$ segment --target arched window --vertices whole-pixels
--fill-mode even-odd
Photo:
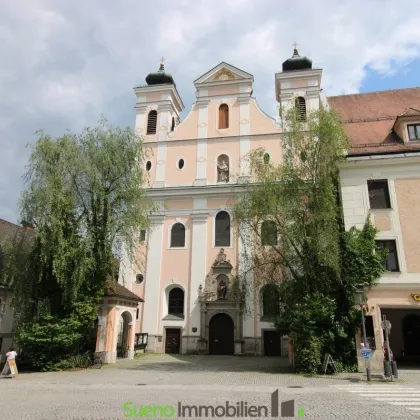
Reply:
[[[217,162],[217,182],[229,182],[229,158],[227,155],[223,154],[218,157]]]
[[[298,115],[298,117],[297,117],[299,121],[306,121],[306,102],[304,98],[302,97],[297,97],[295,100],[295,105]]]
[[[179,316],[183,316],[184,314],[184,292],[181,288],[177,287],[170,290],[168,298],[168,314]]]
[[[277,245],[278,243],[278,239],[277,237],[278,235],[276,223],[273,221],[264,221],[261,226],[261,244],[264,246],[270,246]]]
[[[276,285],[272,284],[268,284],[263,287],[261,292],[262,304],[262,316],[276,316],[280,314],[280,297],[278,289]]]
[[[228,213],[224,211],[220,211],[216,216],[215,221],[215,246],[230,246],[230,217]]]
[[[219,129],[225,129],[229,128],[229,108],[227,104],[221,104],[219,108]]]
[[[156,134],[157,122],[157,111],[155,110],[151,110],[148,115],[147,131],[147,135]]]
[[[173,116],[172,118],[171,131],[174,131],[175,125],[175,119]]]
[[[176,223],[172,226],[171,233],[171,240],[170,247],[172,248],[181,247],[185,247],[185,226],[181,223]]]

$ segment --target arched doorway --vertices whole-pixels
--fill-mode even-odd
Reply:
[[[222,313],[218,313],[211,318],[209,326],[209,353],[213,355],[234,355],[234,324],[232,319],[229,315]]]
[[[117,358],[124,358],[128,357],[129,343],[129,330],[132,326],[132,317],[130,312],[126,311],[120,315],[118,328],[117,351]]]
[[[402,322],[403,326],[403,330],[405,349],[405,356],[420,356],[420,315],[410,314],[405,317]]]

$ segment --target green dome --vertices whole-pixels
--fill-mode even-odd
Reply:
[[[165,72],[163,63],[161,63],[160,66],[159,70],[157,72],[149,73],[145,80],[148,85],[168,84],[172,84],[175,85],[174,79],[173,78],[171,74]]]
[[[283,71],[304,70],[308,69],[312,69],[312,62],[310,59],[305,56],[301,57],[299,54],[297,49],[295,47],[294,51],[293,56],[284,62],[283,61],[282,67]]]

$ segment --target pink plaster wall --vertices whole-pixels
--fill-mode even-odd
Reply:
[[[157,145],[145,145],[144,148],[145,157],[141,165],[144,171],[144,186],[150,186],[154,184],[156,172],[157,152]],[[151,161],[152,166],[150,171],[146,171],[146,165],[147,161]]]
[[[308,86],[308,80],[293,80],[295,81],[291,81],[290,84],[291,88],[307,88]]]
[[[198,130],[198,108],[195,104],[192,109],[185,119],[176,127],[171,137],[168,137],[168,141],[175,140],[193,139],[197,138]]]
[[[146,96],[146,102],[150,104],[151,103],[161,101],[161,99],[162,95],[159,93],[147,93]]]
[[[181,285],[187,290],[188,286],[190,271],[191,239],[192,227],[191,220],[186,217],[179,217],[178,220],[186,225],[186,249],[182,249],[170,248],[170,230],[172,225],[176,223],[176,217],[166,217],[164,222],[163,233],[163,237],[161,271],[160,281],[161,283],[161,292],[163,292],[165,287],[171,282],[172,278],[176,278],[176,283]]]
[[[250,128],[251,135],[279,132],[281,131],[275,127],[273,119],[272,119],[260,112],[254,100],[251,100],[249,104]]]
[[[207,145],[207,179],[209,183],[213,183],[217,182],[217,159],[221,154],[225,154],[229,157],[230,179],[235,179],[239,173],[239,152],[240,152],[238,140],[230,141],[232,140],[223,141],[222,139],[217,141],[209,141]]]
[[[210,102],[208,106],[208,137],[238,136],[240,131],[239,124],[239,119],[240,113],[239,108],[239,104],[237,100],[233,101],[226,101],[226,103],[229,107],[229,129],[218,129],[218,123],[219,108],[222,103],[218,100]]]
[[[277,164],[281,164],[283,160],[283,153],[281,141],[281,133],[270,136],[253,137],[251,140],[250,147],[251,151],[261,148],[270,154],[270,162]]]
[[[193,200],[191,199],[187,199],[185,200],[167,200],[165,201],[165,205],[168,210],[192,210],[193,208]]]
[[[166,183],[171,185],[184,184],[192,184],[196,177],[196,172],[197,146],[196,142],[188,142],[185,145],[179,142],[173,144],[169,144],[167,150],[167,154],[165,171],[166,171],[165,175]],[[177,165],[180,158],[184,159],[184,166],[182,169],[178,169]]]
[[[214,96],[235,94],[239,94],[240,92],[240,87],[238,86],[220,86],[222,87],[217,87],[209,89],[208,90],[208,96]]]
[[[420,260],[419,256],[420,244],[420,220],[418,216],[420,213],[420,192],[418,188],[420,182],[419,178],[414,178],[412,179],[399,179],[395,180],[395,187],[398,205],[401,229],[407,268],[408,273],[420,273]]]

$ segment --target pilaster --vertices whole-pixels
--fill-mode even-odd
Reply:
[[[164,216],[156,216],[149,216],[150,224],[150,229],[148,239],[148,250],[145,283],[145,301],[147,306],[143,312],[142,327],[142,331],[153,335],[158,333],[157,329],[158,325],[158,307],[160,287],[160,280],[161,262],[163,235],[163,228]]]
[[[206,262],[207,226],[208,214],[200,212],[191,215],[193,224],[192,231],[191,273],[190,284],[190,292],[189,313],[190,319],[188,335],[200,337],[200,304],[198,300],[198,291],[200,284],[203,285],[206,277]],[[197,332],[192,332],[192,327],[197,328]]]
[[[208,121],[208,108],[209,100],[202,100],[197,102],[198,112],[198,130],[197,134],[198,138],[197,144],[196,167],[196,180],[194,181],[194,185],[207,185],[207,145]]]

